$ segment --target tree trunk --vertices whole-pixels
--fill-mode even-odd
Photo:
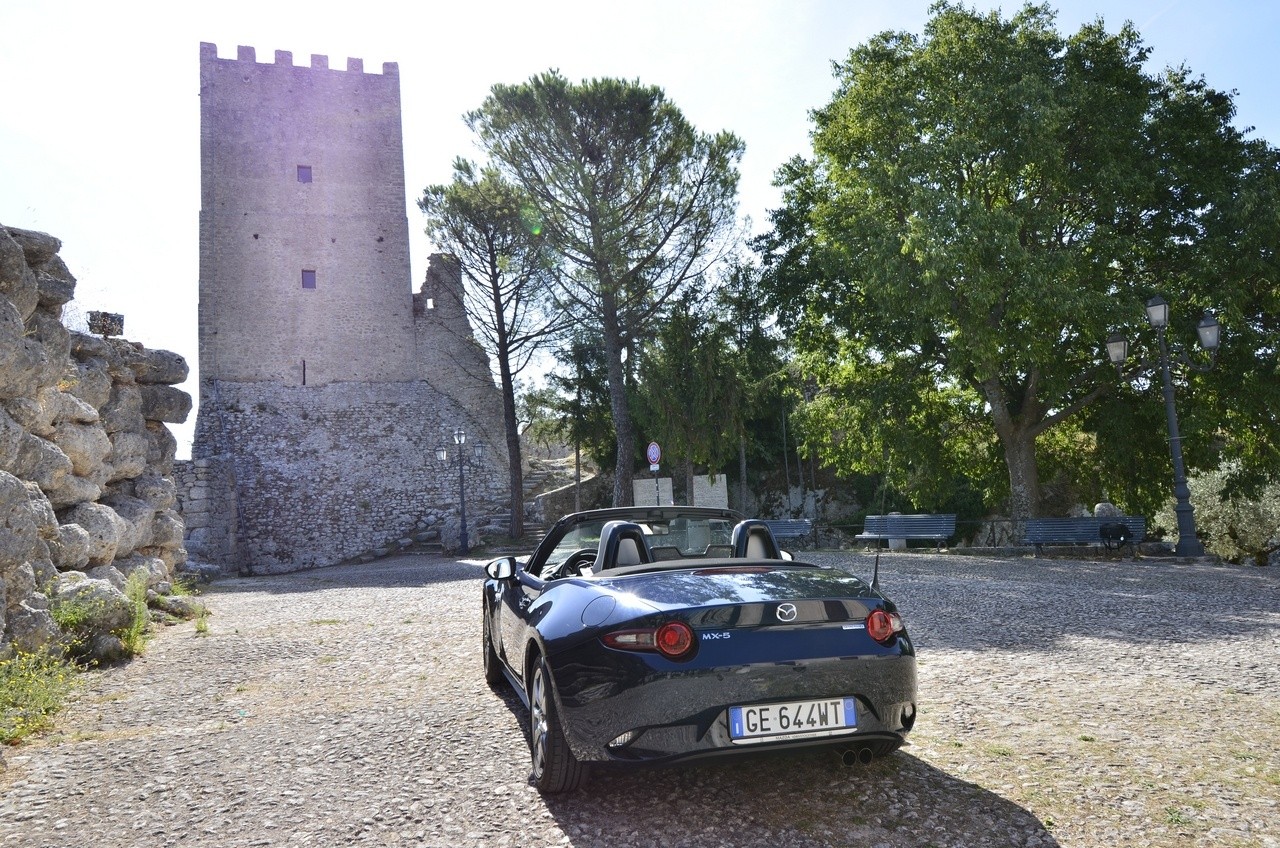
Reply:
[[[514,539],[523,536],[523,514],[524,510],[523,489],[522,453],[514,393],[514,385],[508,365],[503,361],[501,371],[504,414],[504,422],[509,462],[509,483],[511,503],[510,518],[510,536]]]
[[[622,359],[622,340],[617,316],[616,297],[607,293],[602,299],[602,322],[604,333],[604,349],[608,371],[608,386],[617,446],[615,464],[613,507],[632,506],[634,501],[633,480],[634,433],[626,392],[625,377]]]
[[[1025,521],[1036,514],[1039,504],[1039,486],[1035,447],[1035,440],[1040,428],[1026,425],[1026,420],[1036,420],[1034,401],[1023,400],[1024,408],[1018,416],[1011,414],[1008,402],[997,380],[983,384],[983,393],[989,405],[997,434],[1003,447],[1010,485],[1010,516],[1013,523],[1012,531],[1014,542],[1021,538]]]
[[[738,446],[739,482],[739,496],[740,502],[738,508],[742,513],[747,514],[747,463],[746,454],[745,435],[740,432]]]

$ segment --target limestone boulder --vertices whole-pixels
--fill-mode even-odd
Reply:
[[[41,421],[47,420],[50,426],[65,422],[84,424],[92,424],[100,422],[100,416],[96,407],[72,393],[55,386],[50,386],[40,391],[37,398],[41,409]]]
[[[110,507],[99,503],[81,503],[63,512],[60,516],[63,523],[79,525],[89,535],[89,549],[88,565],[110,565],[114,560],[122,538],[128,536],[132,531],[127,522]]]
[[[55,309],[64,305],[74,298],[76,280],[61,257],[55,255],[36,270],[36,276],[40,307]]]
[[[177,501],[176,487],[172,479],[154,473],[148,472],[138,476],[131,482],[133,495],[149,503],[157,510],[167,510],[174,506]]]
[[[35,311],[39,301],[38,283],[34,271],[30,268],[24,248],[14,236],[14,231],[0,226],[0,297],[10,302],[19,318],[23,321]]]
[[[176,437],[162,422],[147,422],[146,431],[148,443],[147,466],[149,470],[163,476],[169,476],[172,472],[174,459],[176,455],[177,447]]]
[[[128,555],[138,548],[149,546],[151,542],[156,511],[149,503],[138,498],[113,492],[98,505],[109,507],[123,523],[123,529],[119,536],[115,555],[117,559]]]
[[[6,611],[4,637],[18,652],[35,653],[52,648],[56,649],[65,644],[65,638],[46,605],[38,603],[43,600],[43,595],[36,595]]]
[[[53,566],[59,571],[84,570],[89,561],[90,551],[90,537],[87,531],[76,523],[58,525],[57,538],[47,542]]]
[[[25,263],[33,267],[40,267],[52,260],[60,251],[62,244],[61,240],[49,234],[15,227],[0,227],[0,230],[6,230],[8,234],[22,249]]]
[[[152,594],[148,596],[148,605],[177,618],[189,620],[208,615],[209,611],[205,604],[197,598],[187,595],[174,595]]]
[[[110,662],[124,657],[127,653],[114,633],[127,627],[133,619],[134,607],[124,593],[106,580],[90,578],[80,572],[69,572],[59,576],[49,600],[53,609],[71,613],[76,623],[67,636],[71,641],[77,654],[88,660],[96,662]]]
[[[53,485],[44,489],[47,496],[55,509],[63,509],[78,504],[96,501],[101,496],[102,488],[98,482],[69,473],[59,477]]]
[[[73,363],[74,371],[67,379],[67,391],[98,411],[110,401],[113,382],[106,361],[98,357],[90,357],[83,361]],[[73,333],[73,346],[76,339]]]
[[[140,389],[135,383],[122,384],[118,383],[112,387],[109,401],[99,410],[103,426],[109,434],[124,431],[142,432],[146,426],[146,420],[142,414],[142,398]]]
[[[13,474],[38,485],[47,493],[58,484],[61,478],[72,472],[72,463],[65,453],[50,441],[25,432],[17,447],[17,452],[12,464]]]
[[[37,534],[40,539],[47,542],[57,539],[58,531],[58,521],[52,505],[39,487],[33,483],[24,483],[28,498],[28,510],[33,522],[37,529]]]
[[[9,581],[19,567],[27,564],[35,556],[37,543],[40,539],[39,528],[33,519],[28,491],[24,483],[10,473],[0,472],[0,578]]]
[[[9,299],[0,297],[0,399],[34,396],[40,387],[40,379],[49,369],[49,359],[43,347],[37,339],[28,336],[24,320],[14,303]]]
[[[55,425],[52,441],[71,461],[72,473],[90,479],[104,475],[104,462],[112,452],[113,444],[105,429],[99,424],[82,424],[70,421],[65,421]]]
[[[126,589],[127,581],[125,575],[113,565],[101,565],[89,569],[85,571],[85,575],[90,579],[97,580],[103,580],[109,583],[119,591],[123,593]]]
[[[109,468],[105,472],[107,483],[115,483],[136,477],[144,473],[147,467],[149,446],[149,442],[145,432],[125,431],[116,432],[110,435],[111,452],[108,461]]]
[[[175,510],[167,509],[156,513],[153,523],[153,530],[151,542],[153,547],[168,548],[180,548],[183,542],[184,530],[184,523],[181,517]]]
[[[184,357],[174,352],[161,350],[143,350],[136,352],[136,356],[131,358],[130,365],[138,384],[153,384],[174,385],[182,383],[188,378],[190,369]]]
[[[172,423],[184,423],[191,412],[192,398],[188,393],[169,385],[141,385],[140,389],[141,401],[141,412],[145,420]]]
[[[135,553],[127,557],[118,559],[113,563],[113,567],[121,573],[127,580],[137,574],[144,575],[148,589],[155,589],[163,585],[168,589],[172,578],[167,565],[159,558],[140,555]]]
[[[41,356],[37,379],[40,386],[54,385],[60,382],[68,368],[71,344],[70,332],[61,322],[57,316],[44,310],[38,310],[26,320],[26,335],[39,345]]]

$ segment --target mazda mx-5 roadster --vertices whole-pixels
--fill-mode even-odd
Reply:
[[[864,580],[838,569],[795,561],[781,551],[767,524],[724,509],[671,506],[606,509],[572,514],[557,522],[528,560],[505,556],[487,564],[483,592],[483,650],[485,679],[494,687],[509,682],[529,709],[533,783],[545,794],[577,789],[592,762],[645,763],[806,746],[838,746],[846,760],[866,762],[897,750],[917,717],[915,652],[896,605]]]

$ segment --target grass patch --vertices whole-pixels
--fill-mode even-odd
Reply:
[[[209,632],[209,615],[207,610],[203,610],[195,619],[195,633],[199,636],[207,636]]]
[[[344,623],[344,621],[340,619],[314,619],[309,622],[309,624],[319,626],[326,626],[339,625]]]
[[[9,659],[0,661],[0,744],[14,744],[31,734],[51,729],[54,718],[78,683],[76,668],[61,656],[49,653],[19,653]]]
[[[987,747],[987,752],[994,756],[1005,758],[1010,757],[1014,754],[1011,748],[1001,745],[991,745]]]
[[[116,633],[123,643],[131,656],[140,654],[144,650],[148,636],[149,618],[147,604],[147,575],[143,569],[136,569],[127,579],[124,593],[131,607],[131,617],[129,622]]]

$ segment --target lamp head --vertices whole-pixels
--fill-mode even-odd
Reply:
[[[1119,333],[1113,333],[1108,338],[1106,343],[1107,351],[1110,361],[1119,367],[1125,360],[1127,356],[1128,342],[1125,336]]]
[[[453,437],[456,444],[461,445],[465,444],[466,438],[465,431],[460,426],[453,431]]]
[[[1205,350],[1214,351],[1218,349],[1220,341],[1220,326],[1215,316],[1207,310],[1196,328],[1200,344]]]
[[[1161,296],[1157,295],[1146,302],[1145,308],[1148,319],[1152,327],[1158,329],[1166,327],[1168,323],[1169,305]]]
[[[447,461],[447,452],[446,448],[442,446],[437,446],[434,451],[436,459],[441,462]]]

